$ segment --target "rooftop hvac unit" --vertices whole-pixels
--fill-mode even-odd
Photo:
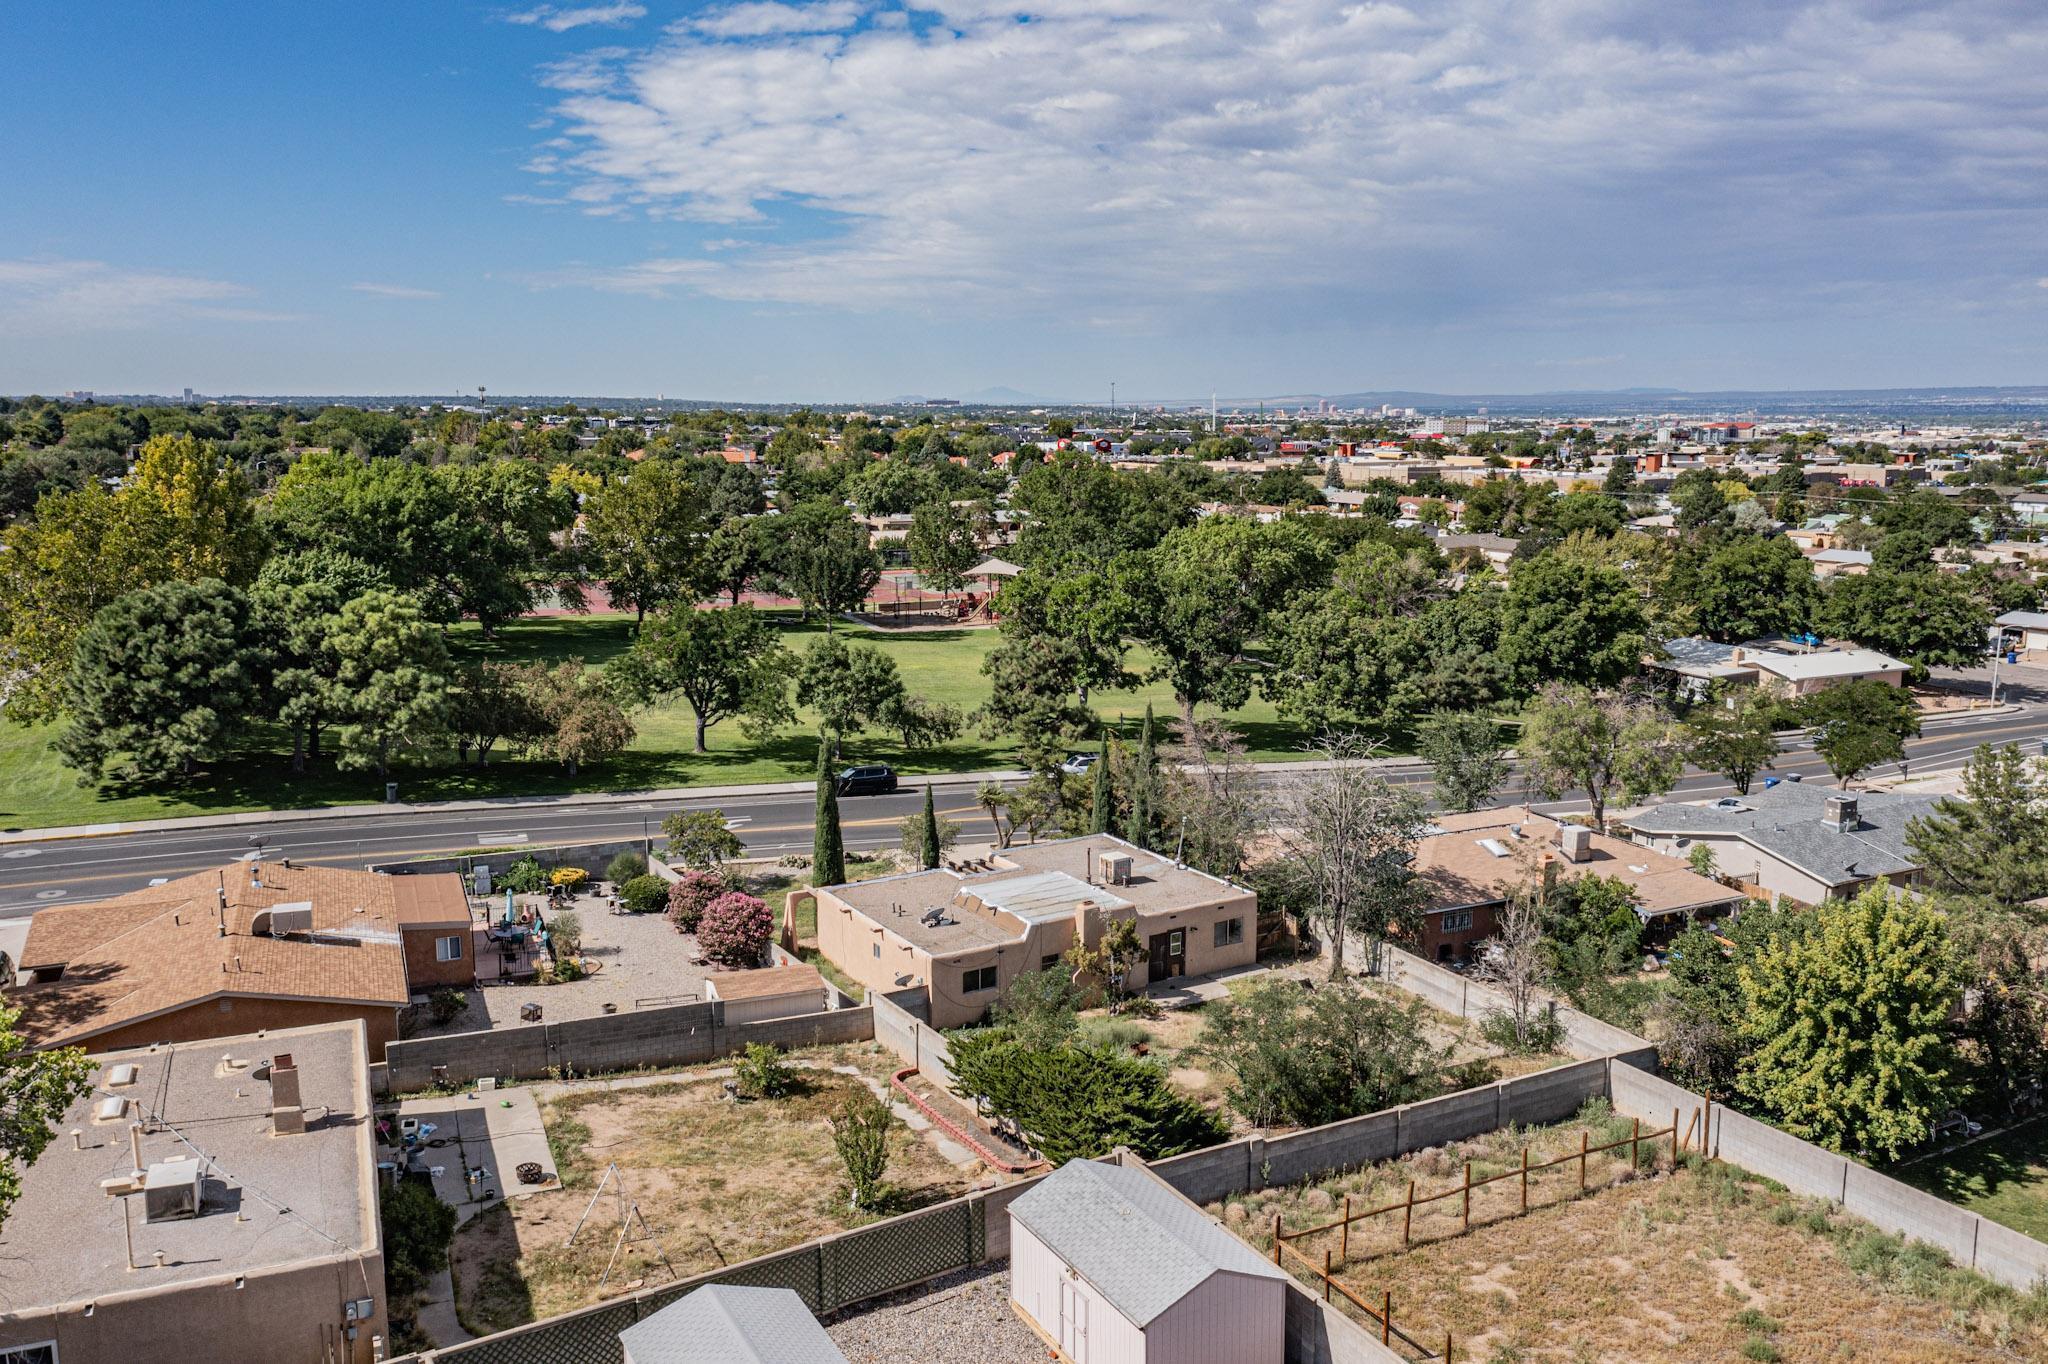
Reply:
[[[145,1221],[150,1223],[198,1217],[201,1209],[201,1160],[190,1158],[153,1164],[147,1170],[144,1183]]]
[[[310,932],[313,927],[313,907],[310,901],[278,903],[265,911],[260,911],[252,917],[252,933],[279,936],[295,932]]]
[[[1127,885],[1131,883],[1133,872],[1133,859],[1129,854],[1108,852],[1102,852],[1099,857],[1098,869],[1100,879],[1107,885]]]

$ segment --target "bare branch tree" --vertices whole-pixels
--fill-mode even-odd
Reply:
[[[1415,848],[1429,822],[1424,803],[1418,793],[1382,779],[1363,763],[1378,746],[1358,736],[1329,736],[1312,746],[1317,762],[1293,775],[1279,798],[1277,816],[1287,869],[1299,879],[1314,907],[1309,913],[1330,942],[1332,979],[1342,974],[1346,934],[1355,927],[1375,947],[1387,936],[1410,936],[1418,925],[1422,895],[1413,867]]]
[[[1497,912],[1497,933],[1482,948],[1472,974],[1506,996],[1517,1051],[1531,1050],[1536,1011],[1551,973],[1543,947],[1542,921],[1547,884],[1539,870],[1511,889],[1504,906]]]

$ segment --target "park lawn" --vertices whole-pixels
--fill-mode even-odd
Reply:
[[[184,779],[146,786],[84,786],[50,747],[59,727],[0,723],[0,827],[13,829],[375,802],[384,799],[383,780],[372,771],[339,772],[327,758],[297,777],[289,772],[287,740],[275,727],[259,726],[245,748]],[[806,714],[799,726],[761,744],[748,739],[735,721],[712,727],[704,754],[693,753],[694,721],[687,704],[676,702],[635,712],[636,740],[626,752],[571,777],[560,765],[543,761],[496,761],[484,770],[455,764],[452,753],[436,752],[429,761],[395,763],[390,775],[405,802],[807,780],[815,770],[816,742]],[[620,614],[522,618],[487,638],[470,622],[448,630],[455,661],[555,662],[575,658],[600,666],[630,647],[633,618]],[[888,632],[841,624],[839,633],[889,654],[915,693],[972,711],[989,695],[981,663],[998,638],[992,629]],[[847,760],[891,763],[908,776],[999,769],[1016,764],[1014,745],[984,737],[971,726],[959,739],[912,753],[888,733],[863,734],[844,748]],[[1258,697],[1230,717],[1254,761],[1298,758],[1308,731],[1283,720],[1270,703]],[[1133,738],[1147,703],[1164,719],[1178,714],[1169,687],[1156,683],[1128,691],[1097,693],[1096,711]],[[823,632],[822,626],[789,622],[784,635],[794,649]],[[1131,666],[1142,670],[1152,659],[1134,649]]]
[[[1919,1160],[1889,1171],[1893,1176],[2037,1240],[2048,1240],[2048,1117],[2042,1117],[1956,1151]]]

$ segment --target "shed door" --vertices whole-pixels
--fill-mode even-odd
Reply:
[[[1088,1364],[1088,1320],[1089,1298],[1072,1279],[1062,1279],[1060,1285],[1060,1318],[1058,1336],[1059,1348],[1076,1364]]]

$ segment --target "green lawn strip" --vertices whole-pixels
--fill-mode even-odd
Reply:
[[[378,802],[384,798],[383,782],[371,771],[338,772],[326,757],[302,775],[289,773],[287,738],[272,726],[258,727],[246,748],[185,779],[148,787],[82,785],[50,748],[57,727],[0,724],[0,828],[21,828]],[[815,769],[815,737],[799,728],[761,744],[748,740],[735,722],[712,727],[704,755],[692,752],[694,722],[687,706],[679,702],[635,712],[636,741],[628,751],[571,777],[558,763],[502,760],[484,768],[456,765],[445,752],[426,762],[399,762],[391,771],[402,801],[415,801],[767,783],[807,779]],[[632,620],[622,615],[522,618],[487,638],[470,623],[449,629],[450,649],[458,661],[554,662],[575,657],[599,665],[630,647]],[[913,692],[972,710],[986,698],[988,683],[980,664],[998,637],[989,629],[894,633],[841,624],[839,632],[892,656]],[[908,776],[1006,768],[1016,764],[1014,744],[970,730],[944,746],[910,752],[888,733],[864,734],[846,748],[848,760],[891,763]],[[1308,731],[1282,719],[1269,702],[1256,698],[1230,717],[1254,761],[1298,759]],[[1104,719],[1133,737],[1147,703],[1165,718],[1178,713],[1169,687],[1157,683],[1091,698]],[[793,649],[822,633],[822,627],[789,622],[785,637]],[[1135,649],[1130,664],[1142,671],[1153,659]]]
[[[2048,1240],[2048,1117],[2039,1117],[2009,1131],[1950,1153],[1906,1164],[1889,1172],[1899,1179],[2035,1239]]]

